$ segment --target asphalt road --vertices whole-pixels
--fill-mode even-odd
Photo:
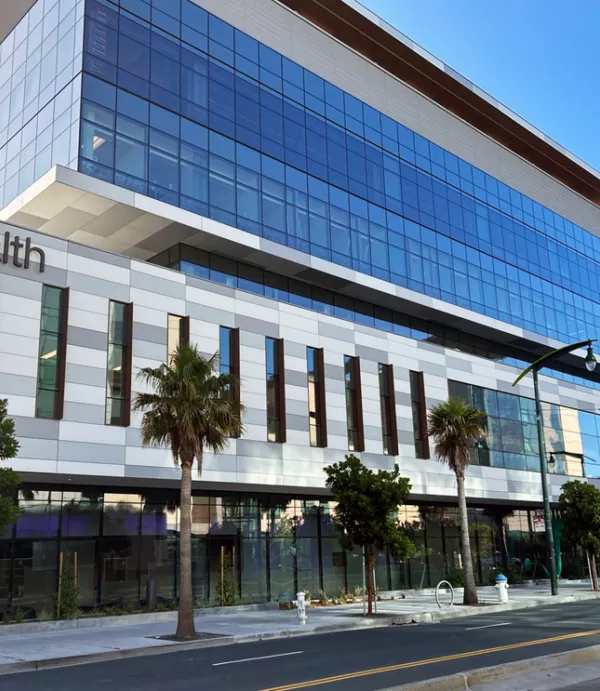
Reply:
[[[337,691],[372,691],[461,671],[600,644],[600,600],[472,617],[434,624],[396,627],[268,641],[70,667],[0,677],[0,691],[135,691],[292,691],[308,688]]]

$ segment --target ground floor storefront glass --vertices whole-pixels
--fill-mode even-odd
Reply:
[[[159,601],[170,602],[177,598],[179,509],[177,491],[156,489],[120,492],[112,488],[26,488],[20,495],[20,518],[0,540],[0,611],[22,609],[31,617],[53,610],[61,563],[74,571],[80,589],[79,604],[84,611],[105,605],[134,610],[146,604],[149,581]],[[217,604],[223,578],[229,579],[234,600],[239,603],[290,600],[298,590],[309,590],[314,598],[322,591],[332,598],[363,585],[362,553],[342,550],[334,523],[335,505],[323,498],[212,492],[193,496],[193,585],[197,604]],[[377,554],[375,568],[377,587],[381,590],[432,587],[444,578],[459,579],[462,568],[457,508],[450,504],[412,504],[400,508],[399,523],[416,546],[411,558],[399,564],[385,554]],[[480,584],[490,583],[498,569],[511,572],[515,578],[544,578],[546,571],[546,550],[539,509],[527,507],[469,507],[470,534],[476,578]],[[583,576],[580,556],[566,545],[561,544],[563,576],[572,578]]]

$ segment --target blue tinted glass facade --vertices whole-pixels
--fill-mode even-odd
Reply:
[[[537,432],[535,403],[533,399],[450,380],[448,384],[450,395],[462,398],[486,414],[487,437],[471,450],[471,464],[522,470],[539,471],[539,446]],[[553,473],[572,476],[600,477],[600,415],[542,401],[542,417],[545,445],[549,460],[549,470]]]
[[[83,101],[79,169],[83,172],[379,278],[566,342],[600,332],[600,304],[590,297],[599,292],[600,239],[531,200],[266,47],[187,0],[86,1]]]
[[[0,207],[6,205],[56,164],[77,169],[79,131],[84,11],[84,0],[38,0],[0,45]]]

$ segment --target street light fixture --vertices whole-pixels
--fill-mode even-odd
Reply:
[[[512,384],[517,385],[529,372],[533,373],[536,414],[540,468],[544,509],[544,518],[546,538],[549,555],[551,579],[551,595],[558,595],[558,585],[554,539],[552,529],[551,511],[548,488],[547,471],[547,462],[541,404],[539,392],[538,372],[552,360],[583,347],[587,346],[587,352],[584,362],[588,371],[592,372],[595,368],[597,363],[592,344],[596,339],[587,339],[587,340],[562,347],[548,353],[540,358],[523,371]]]
[[[585,365],[588,371],[592,372],[596,369],[597,361],[591,343],[588,346],[587,354],[585,360]]]

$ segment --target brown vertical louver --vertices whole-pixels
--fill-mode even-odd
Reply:
[[[64,399],[65,389],[66,367],[67,341],[69,301],[69,287],[61,288],[60,301],[59,331],[57,361],[57,387],[55,405],[55,419],[62,419],[64,414]]]
[[[412,408],[416,458],[426,459],[430,458],[429,442],[427,431],[427,418],[423,372],[410,371],[411,404]]]
[[[390,430],[391,444],[390,455],[397,456],[399,451],[398,448],[398,435],[396,409],[395,398],[395,387],[394,380],[393,365],[386,365],[386,372],[388,388],[389,421],[390,425]]]
[[[325,377],[324,356],[324,352],[323,348],[317,349],[317,363],[319,371],[318,375],[319,421],[321,432],[321,446],[326,449],[327,445],[327,426],[326,403]]]
[[[123,410],[122,425],[126,427],[130,425],[131,416],[132,390],[132,347],[133,325],[133,303],[128,303],[125,305],[124,334],[123,373]]]

